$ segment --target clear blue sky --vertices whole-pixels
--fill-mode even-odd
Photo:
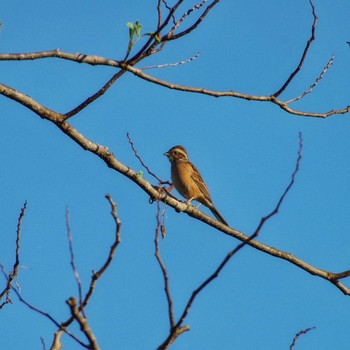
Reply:
[[[267,223],[258,240],[291,253],[320,268],[335,272],[349,269],[350,225],[350,114],[319,120],[288,115],[273,105],[226,98],[219,99],[167,90],[128,75],[124,77],[101,98],[72,119],[73,126],[93,141],[110,148],[117,158],[137,171],[142,169],[130,148],[126,136],[128,131],[145,162],[163,179],[169,179],[169,162],[162,154],[176,144],[184,145],[205,179],[217,208],[233,227],[247,234],[252,233],[261,218],[273,209],[289,180],[295,165],[298,147],[298,132],[302,131],[304,140],[303,158],[297,180],[277,216]],[[161,272],[154,258],[155,204],[149,205],[147,196],[130,182],[75,144],[53,125],[12,101],[0,96],[0,141],[2,158],[0,215],[1,233],[0,261],[8,269],[12,267],[18,214],[26,199],[28,206],[22,228],[21,267],[18,280],[24,298],[59,321],[67,319],[69,312],[64,300],[78,293],[69,262],[69,252],[65,229],[65,206],[69,207],[77,266],[86,291],[92,271],[103,262],[113,238],[114,228],[105,194],[109,192],[117,203],[122,226],[122,240],[111,268],[99,282],[87,311],[88,318],[102,349],[155,349],[168,333],[168,320]],[[346,349],[350,343],[349,320],[349,299],[332,285],[293,266],[247,247],[230,262],[221,275],[198,297],[186,322],[192,329],[177,340],[172,349],[287,349],[298,330],[313,326],[317,328],[300,339],[296,349]],[[188,65],[147,72],[175,83],[261,95],[275,92],[296,66],[310,34],[312,18],[308,0],[263,2],[251,1],[222,1],[207,18],[201,27],[186,38],[170,45],[160,54],[143,62],[142,66],[178,62],[201,52],[200,58]],[[1,11],[0,52],[30,52],[55,49],[120,59],[124,58],[128,37],[126,22],[140,20],[143,33],[154,30],[156,2],[134,1],[35,1],[28,2],[4,1]],[[334,53],[335,63],[311,94],[295,106],[303,110],[322,112],[349,104],[350,57],[349,0],[325,2],[314,0],[318,17],[317,38],[302,70],[283,98],[295,97],[309,88]],[[169,273],[176,317],[180,315],[191,293],[215,268],[237,241],[185,215],[167,208],[167,238],[161,242],[161,252]],[[28,62],[0,62],[1,82],[29,95],[51,109],[67,112],[103,85],[114,72],[109,67],[93,67],[55,59]],[[45,318],[29,310],[13,296],[13,303],[0,311],[0,346],[6,350],[41,349],[40,336],[50,346],[55,327]],[[79,349],[78,345],[64,336],[64,348]]]

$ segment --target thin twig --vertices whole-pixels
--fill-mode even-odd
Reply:
[[[164,281],[164,288],[168,305],[168,311],[170,326],[170,330],[174,329],[175,324],[173,307],[173,303],[171,295],[169,282],[169,278],[166,267],[163,262],[160,254],[159,243],[159,236],[161,232],[163,238],[164,216],[164,212],[162,215],[160,206],[162,201],[158,200],[157,203],[157,213],[156,217],[157,221],[157,225],[155,235],[155,255],[162,272]]]
[[[45,341],[43,337],[40,337],[40,339],[42,346],[43,350],[47,350],[46,349]]]
[[[88,349],[88,345],[85,344],[80,340],[73,334],[64,326],[63,325],[58,323],[49,313],[45,312],[34,306],[25,300],[21,295],[16,288],[12,286],[12,289],[15,293],[20,301],[30,309],[47,318],[61,330],[63,331],[82,346]]]
[[[15,256],[15,260],[12,271],[9,274],[7,279],[7,283],[5,288],[0,294],[0,300],[2,299],[5,294],[6,296],[6,300],[0,304],[0,310],[6,303],[11,303],[10,292],[14,279],[16,278],[18,274],[19,262],[20,242],[21,234],[21,227],[24,216],[27,206],[27,201],[25,201],[24,205],[21,210],[18,220],[17,225],[16,243]],[[4,268],[2,264],[0,264],[0,266],[4,275],[7,276],[7,275]]]
[[[175,31],[182,23],[185,19],[187,17],[194,11],[199,9],[209,0],[203,0],[202,2],[195,5],[183,14],[181,18],[175,23],[174,24],[173,28],[170,30],[167,36],[167,38],[172,38]]]
[[[162,0],[158,0],[157,9],[158,18],[157,19],[158,23],[157,21],[157,29],[160,28],[162,21]]]
[[[303,330],[302,330],[296,334],[291,345],[290,346],[290,350],[293,350],[299,337],[302,335],[307,333],[311,330],[315,329],[316,327],[314,326]]]
[[[104,84],[102,88],[101,88],[95,93],[91,96],[89,97],[72,110],[64,115],[64,120],[66,120],[70,118],[78,113],[100,97],[126,72],[127,71],[121,70],[110,78],[107,83]]]
[[[73,246],[73,238],[71,232],[70,225],[69,210],[67,206],[66,209],[66,230],[69,246],[70,258],[70,262],[74,275],[77,284],[78,290],[79,302],[81,306],[82,304],[83,299],[82,296],[82,286],[78,271],[75,264],[75,260]],[[83,306],[81,310],[84,316],[85,317],[86,317]]]
[[[171,36],[166,39],[168,40],[175,40],[180,38],[181,37],[190,33],[197,28],[209,13],[213,8],[216,5],[221,1],[219,0],[215,0],[207,6],[202,14],[197,20],[194,24],[189,27],[181,32],[177,34],[171,35]],[[203,5],[205,2],[207,1],[203,1]],[[192,10],[191,13],[193,10],[192,8]]]
[[[200,53],[198,53],[191,57],[192,58],[187,59],[174,63],[161,64],[161,65],[148,66],[143,68],[140,69],[142,70],[155,69],[171,67],[174,67],[188,63],[189,63],[197,59],[200,55]]]
[[[5,270],[4,266],[0,263],[0,269],[4,276],[5,276],[6,282],[7,280],[6,286],[2,293],[1,292],[2,298],[6,293],[6,297],[5,301],[0,304],[0,309],[2,309],[6,304],[11,303],[12,305],[12,300],[10,294],[11,288],[12,287],[8,288],[9,283],[8,282],[8,276],[6,271]]]
[[[305,59],[307,55],[312,43],[315,39],[315,34],[316,26],[318,18],[316,14],[314,5],[312,0],[309,0],[310,5],[312,9],[313,21],[312,27],[311,30],[311,36],[309,40],[308,40],[305,48],[299,63],[297,67],[292,73],[287,80],[279,90],[272,95],[273,97],[277,98],[288,86],[293,79],[301,69],[303,65]]]
[[[289,184],[280,198],[275,208],[271,213],[266,216],[262,218],[254,234],[259,232],[267,220],[268,220],[273,216],[277,214],[280,208],[280,207],[284,200],[286,196],[294,184],[296,175],[297,175],[302,157],[303,141],[301,132],[299,132],[299,147],[297,159],[295,169],[293,173],[292,172],[291,180]]]
[[[108,193],[105,197],[109,202],[111,206],[111,214],[113,218],[116,225],[115,235],[115,239],[113,243],[110,248],[108,256],[105,262],[97,272],[93,270],[89,288],[88,292],[87,292],[83,301],[79,306],[78,309],[80,311],[87,305],[95,289],[96,284],[99,278],[101,278],[104,273],[110,265],[114,257],[117,247],[121,241],[121,222],[117,214],[116,209],[117,208],[116,204]],[[53,343],[60,345],[60,338],[61,334],[58,330],[55,335]],[[69,319],[62,323],[61,327],[68,327],[74,320],[73,316],[69,318]]]
[[[320,81],[333,63],[334,59],[335,56],[333,54],[330,60],[329,60],[327,64],[323,69],[319,76],[316,79],[314,83],[310,86],[308,90],[303,92],[300,96],[296,97],[285,102],[287,104],[288,104],[292,103],[301,99],[306,95],[312,92],[313,89]]]
[[[173,7],[172,9],[165,0],[162,0],[162,2],[167,10],[169,11],[170,14],[171,12],[171,16],[173,23],[174,26],[176,22],[175,14],[174,16],[175,11],[173,11]],[[159,25],[158,28],[160,27]]]
[[[148,173],[156,179],[157,179],[159,183],[164,183],[155,173],[150,170],[150,169],[144,162],[138,153],[138,152],[135,147],[133,142],[129,133],[127,133],[127,136],[129,143],[130,144],[135,155],[140,162],[142,166],[146,169]]]
[[[117,206],[109,194],[106,194],[105,198],[108,200],[111,206],[111,214],[114,220],[116,226],[115,235],[115,239],[112,245],[111,245],[109,253],[106,261],[98,271],[93,271],[90,285],[89,289],[85,296],[83,303],[79,306],[79,310],[87,305],[92,295],[97,281],[104,273],[110,265],[112,261],[118,246],[121,241],[121,222],[117,214],[116,210]]]

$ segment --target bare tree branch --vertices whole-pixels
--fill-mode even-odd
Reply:
[[[117,206],[109,194],[106,194],[106,198],[110,204],[111,208],[111,214],[116,225],[115,238],[113,243],[110,248],[108,256],[104,264],[100,268],[97,272],[93,270],[89,289],[82,303],[78,307],[78,311],[81,311],[89,302],[95,289],[96,284],[99,278],[101,278],[104,273],[110,265],[114,257],[116,250],[118,246],[121,241],[121,222],[116,212]],[[62,328],[66,329],[74,320],[73,314],[69,319],[62,323],[59,329],[55,334],[51,350],[59,350],[61,345],[60,338],[62,334],[60,331]]]
[[[173,35],[171,30],[165,39],[169,40],[175,40],[183,36],[188,34],[197,28],[205,18],[212,9],[214,6],[218,4],[220,0],[215,0],[207,6],[203,13],[194,24],[189,27],[185,30],[177,34]],[[208,1],[206,0],[205,0],[200,3],[196,5],[186,12],[181,18],[176,25],[178,27],[185,18],[193,11],[200,8],[202,6]],[[176,29],[175,27],[174,30]]]
[[[160,51],[168,41],[177,39],[188,34],[195,29],[204,19],[212,9],[219,1],[215,0],[208,5],[195,23],[178,34],[174,34],[174,30],[181,24],[188,15],[205,4],[207,0],[202,1],[183,14],[180,20],[176,21],[175,13],[184,0],[179,0],[171,7],[164,1],[158,1],[157,12],[158,10],[158,21],[157,30],[153,33],[149,33],[150,37],[144,45],[134,56],[126,62],[113,60],[97,56],[91,56],[79,53],[75,54],[62,52],[58,49],[49,51],[29,53],[7,54],[0,54],[0,60],[30,60],[54,57],[80,63],[84,63],[92,65],[103,65],[121,69],[101,88],[94,94],[81,103],[71,111],[64,114],[64,119],[67,120],[79,112],[105,93],[124,73],[130,72],[136,76],[147,81],[167,88],[174,89],[185,92],[198,93],[215,97],[229,97],[243,99],[250,101],[269,102],[276,105],[286,112],[298,116],[309,117],[326,118],[332,115],[344,114],[350,112],[350,105],[339,109],[332,109],[323,113],[303,111],[292,109],[289,105],[303,97],[312,91],[313,87],[317,85],[324,73],[317,79],[315,84],[310,87],[305,93],[286,102],[278,99],[277,97],[284,92],[291,82],[301,69],[306,58],[312,43],[315,39],[315,33],[317,22],[317,18],[313,1],[309,0],[312,11],[313,20],[311,36],[307,43],[297,68],[293,71],[287,80],[279,90],[270,96],[264,96],[244,94],[230,90],[228,91],[215,91],[204,88],[193,87],[176,84],[153,77],[144,73],[143,69],[139,69],[134,66],[143,59]],[[13,99],[20,103],[15,97],[10,88],[0,83],[0,94]],[[159,39],[160,32],[167,27],[171,19],[173,19],[173,27]],[[169,13],[161,24],[163,2]],[[160,68],[173,65],[169,63],[150,67],[154,68]],[[25,105],[30,109],[30,104]]]
[[[188,63],[189,63],[195,60],[199,57],[200,53],[198,53],[191,57],[192,58],[187,59],[174,63],[169,63],[145,67],[141,68],[142,71],[150,69],[157,69],[161,68],[174,67]]]
[[[158,350],[164,350],[168,349],[173,342],[182,334],[190,330],[190,327],[188,325],[184,326],[178,327],[173,330],[170,335],[157,349]]]
[[[67,304],[69,305],[72,315],[77,322],[79,323],[81,330],[89,341],[89,346],[85,346],[89,349],[95,350],[99,350],[100,348],[98,345],[97,341],[91,329],[88,324],[87,319],[81,315],[78,309],[77,302],[78,301],[74,298],[70,298],[67,300]]]
[[[47,350],[46,349],[45,341],[43,337],[40,337],[41,342],[43,350]]]
[[[6,295],[6,297],[5,301],[0,304],[0,309],[4,307],[6,304],[11,303],[12,305],[12,300],[10,296],[11,287],[12,286],[8,287],[8,278],[7,273],[5,270],[4,266],[0,263],[0,269],[4,276],[6,281],[7,281],[6,286],[1,294],[2,296]]]
[[[313,21],[311,32],[311,36],[307,43],[303,53],[300,61],[297,67],[292,73],[287,80],[279,90],[273,94],[273,97],[277,98],[287,87],[293,79],[301,69],[303,65],[305,59],[307,55],[312,43],[315,39],[315,33],[317,21],[318,18],[316,14],[314,5],[312,1],[313,0],[309,0],[310,5],[312,9]]]
[[[311,330],[315,329],[316,327],[314,326],[309,328],[308,328],[304,330],[302,330],[296,334],[291,345],[290,346],[290,350],[293,350],[299,337],[302,335],[307,333]]]
[[[20,301],[30,309],[47,318],[61,330],[71,337],[73,339],[82,346],[86,348],[88,348],[88,346],[81,341],[65,327],[61,324],[61,326],[49,313],[45,312],[26,301],[21,295],[16,288],[12,286],[12,289],[15,293]]]
[[[155,255],[162,272],[164,283],[164,289],[168,305],[168,311],[170,326],[170,330],[174,329],[175,324],[173,307],[173,303],[171,295],[169,282],[169,278],[166,267],[163,262],[160,254],[159,243],[159,234],[161,233],[164,239],[164,233],[163,229],[164,225],[164,212],[162,215],[160,205],[161,203],[158,199],[157,204],[157,214],[156,218],[157,220],[157,224],[155,236]]]
[[[73,240],[70,227],[70,224],[69,211],[67,206],[66,211],[66,231],[69,244],[70,258],[71,258],[70,262],[76,282],[77,282],[78,289],[79,301],[80,305],[82,305],[82,286],[78,271],[75,264],[75,260],[73,246]],[[84,309],[82,306],[82,312],[84,316],[85,317]]]
[[[87,55],[79,53],[74,54],[70,53],[63,52],[59,49],[53,49],[55,50],[44,51],[29,53],[4,53],[0,54],[0,61],[8,61],[17,60],[21,61],[26,60],[33,60],[47,58],[58,58],[75,62],[80,63],[85,63],[93,66],[96,65],[101,65],[121,68],[119,61],[104,58],[100,56]]]
[[[116,250],[118,246],[121,241],[121,222],[117,214],[117,206],[110,195],[107,193],[106,198],[110,204],[111,208],[111,214],[114,220],[116,227],[115,235],[115,239],[113,243],[110,248],[108,256],[104,264],[100,268],[97,272],[93,270],[92,274],[90,286],[88,291],[85,296],[84,300],[77,307],[75,298],[70,298],[67,302],[71,308],[72,316],[66,321],[62,323],[62,326],[67,327],[76,319],[80,323],[85,321],[87,326],[87,321],[84,316],[80,315],[79,311],[82,311],[89,301],[94,291],[97,282],[108,268],[113,260]],[[88,338],[91,346],[97,346],[97,344],[94,340],[93,334],[86,330],[88,333],[87,335],[83,329],[83,331]],[[59,330],[55,335],[54,339],[54,343],[60,344],[60,335]]]
[[[119,72],[113,75],[111,79],[109,79],[107,83],[103,85],[103,87],[99,89],[96,93],[89,97],[72,110],[71,111],[66,113],[64,119],[66,120],[70,118],[78,113],[96,100],[100,97],[125,73],[125,71],[119,71]]]
[[[19,262],[20,240],[21,234],[21,227],[24,216],[27,206],[27,201],[25,201],[23,208],[22,208],[18,219],[17,226],[16,244],[15,255],[15,261],[12,270],[9,274],[7,277],[7,275],[4,268],[2,264],[0,264],[0,267],[7,280],[7,282],[6,286],[2,292],[0,294],[0,301],[6,294],[6,300],[0,304],[0,310],[6,303],[11,303],[10,292],[14,279],[16,278],[18,274]]]
[[[170,291],[169,280],[168,274],[165,266],[162,260],[159,247],[159,234],[161,233],[162,237],[165,238],[165,227],[164,223],[166,206],[164,206],[164,210],[161,212],[161,202],[158,198],[157,203],[157,212],[156,216],[157,224],[155,234],[155,241],[154,239],[155,247],[155,255],[158,263],[162,272],[163,277],[164,281],[164,289],[168,305],[168,312],[170,325],[170,329],[174,328],[175,323],[174,318],[173,303]],[[132,140],[129,133],[127,133],[128,140],[130,144],[135,155],[142,165],[147,171],[151,175],[158,180],[159,184],[164,183],[157,175],[153,173],[143,160],[136,149]]]
[[[97,272],[93,270],[90,286],[82,304],[79,306],[79,310],[87,305],[92,295],[97,281],[104,273],[110,265],[114,257],[116,250],[118,246],[121,241],[121,222],[117,214],[116,209],[117,208],[116,204],[113,200],[109,194],[105,196],[109,202],[111,206],[111,214],[116,224],[115,239],[112,245],[111,245],[109,253],[106,261]]]
[[[268,220],[273,216],[277,214],[286,196],[294,184],[296,175],[298,173],[300,164],[302,157],[303,142],[302,135],[303,134],[299,133],[299,146],[298,155],[294,172],[292,174],[291,180],[289,184],[280,198],[275,208],[271,213],[266,216],[262,218],[254,234],[258,235],[259,232],[267,220]]]
[[[171,83],[149,75],[144,73],[141,69],[136,68],[123,63],[122,62],[123,67],[138,77],[149,82],[165,87],[169,89],[181,91],[185,92],[196,93],[210,96],[215,97],[229,97],[242,99],[250,101],[267,102],[275,104],[283,110],[291,114],[299,116],[307,117],[326,118],[332,115],[344,114],[350,112],[350,104],[342,109],[335,110],[335,109],[330,110],[324,113],[316,113],[312,112],[302,111],[295,110],[289,107],[287,103],[277,99],[273,96],[264,96],[244,94],[230,90],[228,91],[219,91],[209,90],[205,88],[200,88],[187,86]]]
[[[26,202],[22,210],[18,222],[17,232],[16,255],[16,261],[13,272],[8,276],[2,267],[2,271],[8,283],[17,296],[19,300],[29,308],[47,318],[58,327],[58,331],[55,334],[51,349],[52,350],[59,350],[62,346],[60,339],[63,331],[67,334],[82,346],[89,349],[99,349],[91,331],[88,327],[86,317],[80,314],[80,313],[87,304],[90,298],[91,297],[97,281],[103,274],[109,266],[114,256],[117,247],[120,242],[120,235],[121,223],[116,212],[116,205],[108,193],[106,197],[110,204],[112,209],[111,213],[116,224],[115,242],[111,246],[109,254],[106,261],[98,271],[93,273],[90,287],[84,299],[78,306],[76,301],[74,298],[70,298],[67,302],[71,309],[72,317],[68,320],[60,324],[48,313],[43,311],[26,301],[21,295],[16,288],[11,285],[10,280],[11,276],[15,276],[17,273],[17,269],[19,262],[19,248],[20,230],[22,221],[26,207]],[[66,328],[76,319],[91,344],[86,345]],[[71,264],[78,283],[81,287],[79,276],[77,278],[77,272],[74,261],[74,254],[72,244],[72,239],[70,231],[68,210],[66,216],[67,235],[70,243]]]
[[[147,166],[138,153],[138,152],[135,147],[133,142],[129,133],[127,133],[127,136],[129,144],[130,144],[133,151],[136,157],[140,162],[145,169],[146,169],[148,173],[156,179],[157,179],[159,183],[164,183],[155,173],[151,171],[149,167]]]
[[[61,350],[63,346],[61,342],[60,341],[62,333],[63,335],[63,331],[64,330],[60,329],[56,332],[55,331],[53,342],[51,346],[50,350]]]
[[[157,29],[159,29],[161,25],[163,16],[162,13],[162,0],[158,0],[157,9],[158,16]]]
[[[285,102],[287,104],[288,104],[292,103],[301,99],[308,94],[311,93],[314,87],[317,86],[320,81],[333,63],[334,59],[335,56],[333,54],[330,60],[329,60],[327,64],[323,69],[319,76],[316,79],[314,83],[310,86],[308,90],[303,92],[300,96],[296,97]]]

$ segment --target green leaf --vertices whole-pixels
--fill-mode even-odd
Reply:
[[[137,36],[140,38],[141,34],[141,30],[142,26],[137,20],[134,27],[134,30]]]

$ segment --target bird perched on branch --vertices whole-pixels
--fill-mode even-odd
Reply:
[[[196,167],[189,161],[186,149],[182,146],[179,145],[172,148],[163,155],[167,156],[171,164],[171,176],[173,184],[180,195],[187,199],[187,203],[189,203],[193,200],[195,200],[209,208],[217,219],[225,225],[229,226],[225,220],[215,207],[212,201],[207,187]]]

